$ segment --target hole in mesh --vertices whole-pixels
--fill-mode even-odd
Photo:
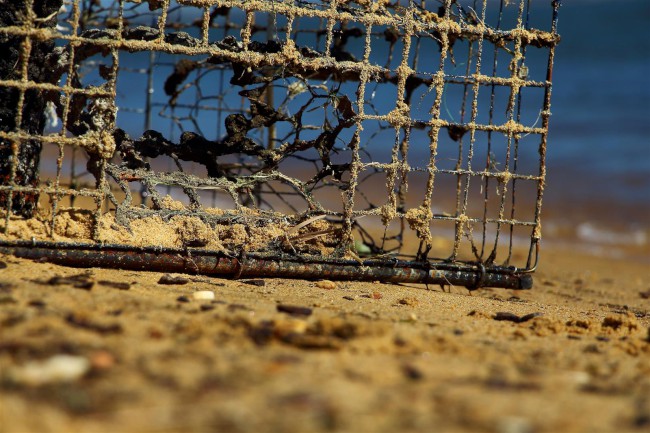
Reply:
[[[277,14],[266,12],[255,12],[251,27],[251,41],[255,41],[265,43],[270,40],[282,41],[286,41],[286,36],[288,21],[287,17],[281,14]]]
[[[366,26],[360,23],[352,21],[347,22],[339,22],[334,26],[333,33],[332,44],[330,47],[330,55],[338,61],[346,61],[359,62],[364,59]]]
[[[385,115],[395,109],[398,98],[397,86],[395,85],[383,82],[371,82],[366,85],[364,108],[365,115]]]
[[[405,137],[405,132],[401,128],[397,134],[394,127],[386,122],[370,120],[363,123],[363,129],[360,133],[360,158],[363,163],[375,163],[386,164],[392,162],[392,153],[395,147],[399,150],[401,144]],[[397,159],[401,159],[400,155]]]
[[[386,173],[383,170],[371,168],[358,173],[358,185],[355,192],[354,207],[354,211],[371,210],[380,207],[386,203],[388,199],[388,190]]]
[[[288,215],[292,215],[299,214],[308,210],[309,206],[307,201],[302,193],[297,189],[291,185],[284,182],[276,181],[271,181],[260,184],[259,190],[253,190],[259,193],[259,197],[256,201],[259,208],[266,210],[273,210]]]
[[[324,54],[326,50],[326,34],[327,22],[325,19],[316,17],[301,17],[303,16],[294,18],[292,29],[292,38],[298,47],[308,47],[318,53]]]
[[[403,39],[403,33],[402,29],[397,29],[391,26],[381,25],[372,27],[371,42],[371,49],[369,59],[369,63],[373,65],[385,68],[391,71],[395,71],[402,61],[404,44]]]
[[[545,88],[533,87],[520,88],[520,99],[518,103],[515,119],[519,118],[518,122],[525,126],[535,128],[541,128],[543,120],[541,114],[544,108]]]

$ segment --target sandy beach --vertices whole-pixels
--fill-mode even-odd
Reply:
[[[283,279],[233,280],[196,276],[100,269],[76,269],[2,256],[0,274],[0,418],[3,432],[46,432],[317,431],[570,432],[645,431],[650,425],[650,293],[646,263],[600,258],[557,248],[545,249],[532,291],[485,289],[474,292],[456,286],[444,292],[438,287],[348,282],[328,283]],[[214,292],[214,299],[199,299],[201,290]]]

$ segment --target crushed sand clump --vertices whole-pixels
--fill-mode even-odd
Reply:
[[[119,224],[113,211],[100,216],[95,228],[95,217],[92,211],[72,208],[60,208],[57,212],[52,232],[52,216],[43,211],[28,220],[17,217],[10,217],[8,230],[4,234],[2,225],[4,221],[0,222],[0,239],[14,240],[29,240],[63,242],[100,242],[106,244],[120,244],[138,247],[181,248],[203,248],[213,251],[227,251],[268,252],[275,250],[308,254],[328,255],[333,253],[339,240],[339,229],[323,219],[312,221],[299,228],[286,218],[281,218],[276,214],[254,209],[242,208],[237,210],[203,209],[195,215],[187,215],[188,207],[166,195],[160,203],[163,210],[185,213],[170,216],[168,211],[158,215],[139,217],[129,217],[127,225]],[[96,235],[93,239],[93,231],[96,227]]]

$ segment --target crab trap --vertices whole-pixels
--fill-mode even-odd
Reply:
[[[99,266],[200,273],[228,276],[263,276],[398,281],[479,287],[531,288],[538,252],[554,51],[557,41],[558,0],[487,0],[13,0],[0,9],[0,163],[0,251],[75,266]]]

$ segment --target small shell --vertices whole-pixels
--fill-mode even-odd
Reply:
[[[197,291],[193,293],[193,298],[197,300],[213,300],[215,299],[215,295],[213,291]]]

